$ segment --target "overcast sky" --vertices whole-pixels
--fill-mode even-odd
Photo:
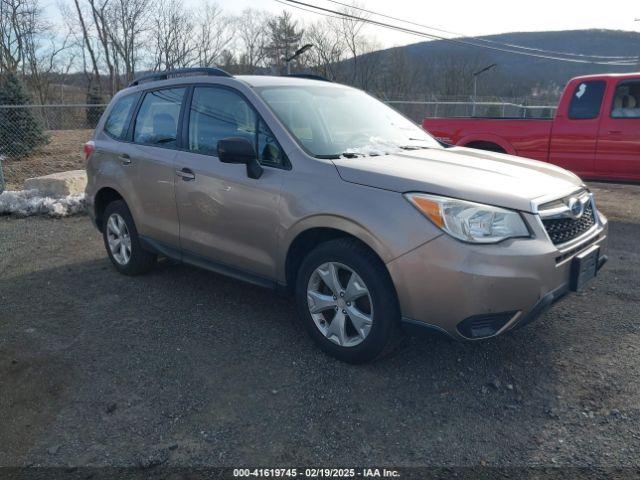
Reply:
[[[470,36],[519,31],[539,31],[595,28],[640,31],[640,21],[633,21],[640,17],[640,2],[636,0],[609,0],[605,3],[588,0],[537,0],[533,2],[486,0],[431,1],[427,0],[359,0],[358,5],[367,9],[434,27],[461,33]],[[298,18],[310,23],[322,16],[286,6],[274,0],[210,0],[222,7],[226,12],[237,13],[248,7],[267,10],[276,13],[286,8]],[[376,36],[380,44],[385,47],[418,42],[425,39],[369,25],[368,33]],[[58,4],[67,4],[73,8],[73,0],[42,0],[49,17],[55,21],[61,21]],[[300,0],[307,3],[334,9],[340,7],[325,0]],[[184,4],[191,7],[201,4],[201,0],[184,0]],[[339,0],[346,4],[351,0]],[[640,52],[629,52],[636,55]]]
[[[635,18],[640,18],[640,2],[636,0],[610,0],[605,3],[583,0],[537,0],[533,2],[485,0],[431,1],[427,0],[368,0],[359,2],[359,6],[367,9],[439,28],[463,33],[467,35],[480,35],[518,31],[537,31],[596,28],[640,31],[640,22],[634,22]],[[281,11],[285,7],[274,0],[218,0],[218,4],[228,11],[237,12],[247,7],[259,8],[275,12]],[[419,37],[403,34],[380,28],[370,27],[369,33],[375,34],[384,47],[423,41]],[[288,9],[298,17],[307,20],[315,20],[321,16],[291,8]],[[324,0],[300,0],[307,3],[334,9],[338,6]],[[185,0],[188,5],[197,5],[199,0]],[[349,0],[340,0],[344,3],[350,3]]]

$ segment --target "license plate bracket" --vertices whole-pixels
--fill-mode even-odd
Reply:
[[[596,245],[576,255],[572,261],[570,277],[570,289],[573,291],[578,292],[584,289],[585,284],[587,283],[597,275],[599,259],[600,247]]]

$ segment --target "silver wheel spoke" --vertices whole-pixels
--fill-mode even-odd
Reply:
[[[334,295],[338,296],[342,289],[339,281],[337,269],[335,263],[328,263],[321,266],[317,271],[320,276],[325,284],[330,288]]]
[[[307,294],[309,304],[309,308],[312,313],[319,313],[323,311],[330,310],[334,310],[337,305],[337,303],[331,295],[324,295],[318,292],[308,291]]]
[[[109,219],[108,223],[108,227],[111,232],[116,235],[120,235],[120,231],[119,227],[115,218],[116,217],[112,215]]]
[[[344,297],[346,301],[352,302],[357,299],[368,294],[368,290],[366,286],[359,276],[354,272],[353,272],[349,280],[345,293]]]
[[[363,338],[367,335],[372,323],[371,317],[353,306],[347,308],[348,316],[356,330],[358,331]]]
[[[344,314],[340,311],[338,311],[331,322],[327,331],[326,336],[329,338],[334,337],[340,345],[344,346],[347,342],[346,325],[346,318]]]

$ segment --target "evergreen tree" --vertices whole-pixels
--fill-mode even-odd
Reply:
[[[17,158],[25,156],[48,142],[48,138],[43,131],[30,108],[0,108],[0,156]],[[0,76],[0,105],[26,105],[31,103],[30,97],[15,74],[10,72]]]
[[[87,127],[93,129],[96,127],[99,120],[104,111],[104,107],[99,104],[103,104],[103,99],[99,89],[99,88],[92,86],[88,89],[86,100],[87,105],[98,105],[94,107],[87,107],[86,114],[86,119]]]
[[[284,59],[293,55],[300,45],[303,34],[303,30],[298,28],[298,21],[293,21],[290,13],[284,10],[281,14],[269,20],[267,26],[269,38],[266,48],[266,53],[272,66],[279,68],[283,67],[285,63]]]

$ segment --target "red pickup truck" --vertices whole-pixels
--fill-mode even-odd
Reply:
[[[422,126],[441,141],[456,145],[501,152],[553,163],[570,170],[584,178],[620,181],[640,181],[640,73],[630,74],[616,74],[592,75],[574,78],[566,86],[553,119],[479,118],[425,118]]]

